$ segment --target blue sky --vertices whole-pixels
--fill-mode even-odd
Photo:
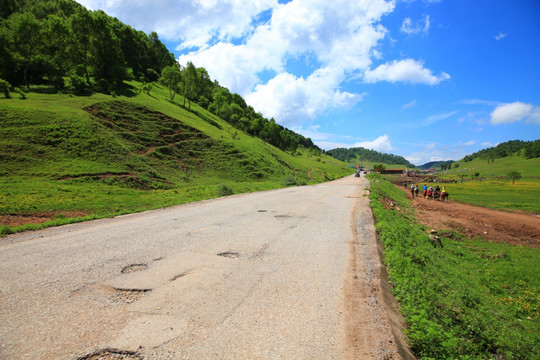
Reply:
[[[323,149],[359,146],[403,156],[415,164],[438,160],[458,160],[470,153],[510,140],[534,140],[540,137],[540,0],[409,0],[395,1],[373,0],[294,0],[290,1],[256,0],[78,0],[90,10],[100,9],[128,24],[147,33],[155,31],[182,65],[189,61],[207,69],[211,77],[245,98],[247,102],[264,115],[293,130],[311,138]]]

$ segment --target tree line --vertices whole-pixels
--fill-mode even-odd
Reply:
[[[514,140],[502,143],[490,148],[484,149],[464,157],[462,161],[468,162],[478,158],[484,160],[491,161],[518,153],[528,159],[540,157],[540,140],[528,141]]]
[[[327,151],[326,153],[331,156],[345,162],[350,162],[359,159],[363,161],[368,161],[378,163],[382,163],[396,165],[402,165],[413,168],[415,166],[401,156],[390,154],[383,153],[372,150],[359,147],[353,148],[338,148]]]
[[[274,119],[266,119],[243,99],[239,94],[232,93],[216,81],[212,81],[206,70],[202,67],[197,68],[191,61],[184,66],[176,63],[163,69],[161,75],[160,82],[168,88],[171,102],[177,94],[183,96],[183,106],[187,105],[191,110],[191,102],[194,102],[226,121],[235,127],[251,135],[258,137],[280,149],[294,152],[300,147],[311,149],[318,153],[322,152],[311,140],[276,123]]]
[[[23,86],[30,88],[31,84],[49,84],[60,90],[68,85],[80,91],[96,87],[103,90],[122,85],[124,80],[136,79],[143,82],[157,81],[162,68],[175,62],[174,55],[168,51],[155,32],[148,35],[141,31],[136,30],[101,11],[89,11],[79,4],[72,0],[41,1],[37,0],[2,0],[0,11],[0,77],[14,86]]]

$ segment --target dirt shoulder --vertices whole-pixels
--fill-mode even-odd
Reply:
[[[540,216],[519,212],[508,212],[495,210],[457,202],[452,200],[444,201],[427,200],[420,195],[412,199],[412,204],[416,211],[417,217],[420,223],[433,229],[450,229],[469,237],[480,236],[488,241],[504,242],[517,245],[540,248]],[[410,191],[396,184],[396,186],[406,193],[411,198]]]

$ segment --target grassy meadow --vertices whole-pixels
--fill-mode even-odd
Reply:
[[[431,242],[427,229],[418,223],[405,193],[385,180],[379,175],[371,174],[371,206],[377,221],[376,228],[385,250],[385,262],[399,307],[407,323],[406,334],[410,345],[417,356],[423,359],[540,359],[540,250],[501,243],[490,243],[479,238],[470,240],[450,231],[438,231],[443,247]],[[390,199],[399,206],[400,210],[386,209],[383,204]]]
[[[23,98],[0,99],[0,216],[45,216],[50,219],[46,223],[17,226],[0,225],[0,234],[140,211],[216,197],[228,194],[265,190],[294,185],[312,184],[335,179],[353,172],[338,160],[308,149],[300,148],[295,153],[285,152],[239,130],[192,102],[190,110],[183,106],[183,98],[179,96],[170,102],[168,90],[156,84],[149,94],[138,91],[139,83],[131,82],[127,88],[116,94],[91,93],[83,97],[68,93],[56,93],[49,88],[36,86]]]
[[[518,180],[513,185],[511,181],[494,180],[492,181],[470,181],[462,183],[452,184],[446,185],[446,188],[452,198],[460,202],[500,210],[519,210],[527,212],[540,214],[540,180],[526,179],[528,180]]]

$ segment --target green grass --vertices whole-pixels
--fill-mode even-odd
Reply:
[[[422,359],[539,359],[540,354],[540,251],[537,249],[483,241],[479,239],[469,240],[453,232],[440,232],[443,247],[434,245],[423,226],[418,224],[404,192],[373,173],[372,178],[371,206],[377,220],[376,228],[385,250],[385,259],[394,293],[407,323],[407,337],[414,353]],[[400,206],[401,211],[387,209],[380,203],[389,198]]]
[[[472,181],[461,183],[445,185],[452,198],[460,202],[501,210],[520,210],[533,213],[540,213],[540,180],[518,180],[513,185],[511,181]]]
[[[239,130],[195,104],[189,109],[183,108],[181,96],[174,102],[168,101],[168,90],[156,84],[150,95],[134,91],[140,85],[132,81],[125,97],[96,93],[86,96],[75,96],[71,94],[48,93],[35,85],[26,99],[0,99],[0,215],[30,215],[42,213],[57,213],[78,211],[88,215],[81,218],[60,217],[41,225],[28,225],[17,227],[1,227],[0,234],[92,218],[105,217],[185,203],[220,196],[219,185],[227,186],[235,193],[265,190],[285,186],[285,180],[292,177],[295,184],[312,184],[334,179],[353,173],[343,163],[324,154],[320,154],[308,149],[299,149],[293,154],[285,152]]]
[[[530,178],[540,178],[540,158],[526,159],[519,155],[515,154],[504,158],[496,159],[492,162],[488,162],[487,160],[475,159],[469,162],[460,161],[454,164],[458,164],[457,169],[453,163],[451,170],[442,172],[443,174],[456,179],[460,176],[464,176],[467,178],[472,178],[476,172],[480,173],[479,177],[482,177],[492,179],[504,177],[511,171],[518,171],[525,179]]]
[[[454,183],[437,184],[445,187],[451,198],[459,202],[500,210],[510,211],[515,210],[538,214],[540,213],[540,179],[530,178],[516,181],[513,185],[509,180],[486,180],[482,181],[476,180]],[[436,184],[430,183],[417,183],[421,192],[422,185],[433,186]]]

